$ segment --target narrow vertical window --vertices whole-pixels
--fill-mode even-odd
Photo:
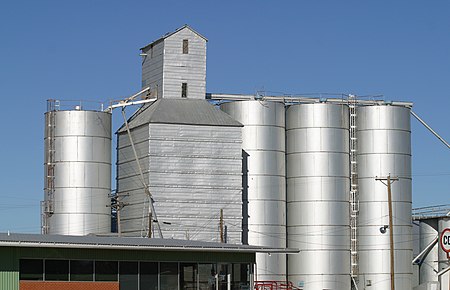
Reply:
[[[187,98],[187,92],[188,88],[187,87],[187,83],[182,83],[182,88],[181,97],[183,98]]]
[[[182,50],[183,54],[188,54],[189,52],[189,44],[188,39],[184,39],[183,42],[183,48]]]

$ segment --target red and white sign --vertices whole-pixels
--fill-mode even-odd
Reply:
[[[440,239],[440,244],[443,251],[447,253],[447,256],[450,260],[450,228],[447,228],[442,231]]]

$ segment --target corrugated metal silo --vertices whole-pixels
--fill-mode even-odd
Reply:
[[[54,108],[48,111],[45,115],[46,128],[45,133],[45,197],[43,209],[43,232],[50,234],[77,235],[86,235],[92,233],[110,233],[111,223],[110,209],[106,206],[110,204],[111,182],[111,114],[100,111],[86,111],[78,107],[74,110],[58,110]]]
[[[438,271],[438,252],[439,242],[432,247],[428,253],[421,262],[419,273],[419,285],[428,282],[434,282],[439,281],[435,271]],[[420,220],[420,251],[423,251],[438,235],[438,220],[435,218],[428,219]]]
[[[350,251],[349,198],[350,183],[349,168],[349,111],[346,105],[320,104],[303,104],[290,106],[287,110],[286,120],[287,154],[287,221],[288,247],[299,248],[301,253],[288,256],[288,279],[298,286],[303,286],[304,290],[341,289],[350,289]]]
[[[374,178],[378,177],[385,178],[390,174],[400,179],[392,183],[393,226],[394,224],[395,289],[404,290],[412,288],[412,269],[411,262],[412,258],[411,215],[411,152],[410,109],[406,107],[385,105],[357,107],[358,173],[360,212],[358,220],[359,282],[359,288],[371,287],[375,289],[391,289],[390,266],[390,252],[389,229],[384,233],[379,229],[389,224],[388,197],[387,186]]]
[[[245,126],[242,128],[244,212],[246,204],[248,214],[244,214],[244,241],[248,229],[248,243],[252,245],[280,248],[286,248],[286,204],[285,147],[285,108],[283,103],[277,102],[251,101],[237,101],[222,104],[220,108]],[[286,254],[257,254],[256,258],[257,266],[257,281],[269,280],[282,281],[286,280]]]

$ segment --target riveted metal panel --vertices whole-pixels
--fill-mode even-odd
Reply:
[[[111,114],[103,112],[75,110],[71,111],[51,111],[46,113],[45,162],[46,174],[51,165],[48,158],[50,150],[54,150],[54,167],[53,180],[54,192],[52,202],[53,212],[48,219],[49,224],[48,233],[53,234],[78,235],[86,235],[92,233],[105,233],[110,232],[110,209],[106,206],[110,204],[109,196],[111,189]],[[45,178],[45,191],[50,187],[49,178]],[[50,113],[54,120],[50,123]],[[54,147],[49,147],[52,142]],[[50,135],[50,130],[54,131]]]
[[[275,102],[249,101],[239,101],[221,104],[220,108],[245,126],[242,129],[242,148],[244,152],[243,177],[244,197],[248,202],[246,211],[248,218],[244,217],[244,222],[248,227],[248,243],[252,245],[265,246],[280,248],[286,247],[286,200],[285,177],[286,173],[285,164],[285,115],[284,104]],[[282,254],[257,254],[257,280],[286,280],[286,255]]]
[[[412,279],[412,268],[411,263],[413,250],[411,231],[412,227],[411,220],[411,150],[410,127],[410,108],[385,105],[381,106],[357,107],[357,128],[358,152],[357,160],[358,164],[359,202],[360,210],[358,220],[358,241],[360,289],[369,282],[378,289],[390,289],[390,253],[389,228],[385,234],[380,232],[380,228],[389,224],[388,201],[387,187],[380,181],[375,180],[376,177],[386,177],[390,174],[401,179],[392,183],[392,197],[394,232],[395,286],[396,290],[411,289]]]
[[[287,169],[287,213],[288,247],[299,248],[301,252],[296,255],[288,255],[288,279],[296,285],[304,285],[304,290],[317,289],[350,289],[350,260],[349,191],[350,187],[349,172],[349,116],[348,107],[343,105],[321,104],[303,104],[290,106],[286,111]]]

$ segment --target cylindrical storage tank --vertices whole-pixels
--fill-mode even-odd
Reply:
[[[450,261],[447,255],[447,254],[442,248],[440,244],[441,241],[439,241],[439,249],[438,256],[439,260],[438,271],[442,271],[450,266]],[[450,289],[450,271],[449,271],[444,274],[440,276],[439,281],[441,286],[441,290],[446,290]],[[439,228],[439,232],[440,238],[442,233],[445,229],[450,229],[450,217],[440,217],[439,220],[438,224]]]
[[[387,180],[379,180],[375,178],[385,178],[389,175],[399,179],[391,182],[393,218],[395,290],[410,290],[412,282],[412,259],[413,247],[412,243],[411,198],[411,148],[410,109],[406,107],[386,105],[358,107],[356,111],[357,117],[357,155],[360,211],[358,221],[359,285],[359,289],[391,289],[390,248],[390,229],[385,227],[389,225],[389,212]]]
[[[45,204],[47,204],[47,213],[44,224],[46,226],[45,233],[51,234],[74,235],[81,235],[107,233],[111,231],[110,199],[111,189],[111,113],[99,111],[73,110],[52,110],[45,114],[46,125],[45,136]]]
[[[436,274],[438,270],[438,251],[439,243],[436,243],[429,251],[427,255],[422,259],[419,272],[419,284],[423,284],[429,282],[437,282],[438,278]],[[419,225],[420,233],[419,231],[420,243],[420,253],[438,236],[438,220],[435,218],[431,218],[429,219],[424,219],[420,221]]]
[[[243,238],[251,245],[275,248],[286,248],[286,198],[285,153],[285,112],[283,103],[259,101],[238,101],[221,104],[220,108],[236,120],[243,124],[242,133],[243,165],[244,228]],[[286,254],[256,254],[256,261],[257,267],[256,274],[256,280],[263,281],[271,280],[280,281],[286,281]]]
[[[291,105],[288,109],[286,117],[287,167],[287,220],[288,248],[300,248],[300,254],[288,254],[288,280],[305,290],[340,289],[345,290],[351,288],[350,274],[350,246],[349,201],[350,182],[349,165],[349,115],[348,106],[324,103]]]

